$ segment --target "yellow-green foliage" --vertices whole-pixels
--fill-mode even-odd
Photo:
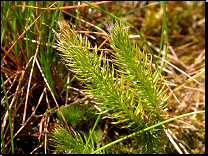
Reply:
[[[66,108],[62,107],[60,108],[62,113],[63,113],[64,118],[65,118],[68,123],[74,123],[72,124],[76,125],[83,120],[83,112],[80,108],[79,106],[70,106],[72,107],[68,107]],[[57,117],[63,122],[62,116],[61,115],[59,111],[57,111]]]

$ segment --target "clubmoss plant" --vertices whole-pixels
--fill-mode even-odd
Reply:
[[[83,112],[79,106],[73,106],[71,107],[64,108],[62,107],[60,108],[66,121],[69,123],[71,123],[75,126],[80,122],[82,121],[83,117]],[[64,122],[60,113],[60,111],[57,111],[57,116],[64,124]]]
[[[127,128],[134,132],[139,131],[163,121],[164,119],[164,109],[167,105],[165,100],[168,88],[165,88],[164,79],[160,77],[158,69],[154,69],[152,65],[152,59],[147,57],[147,53],[144,51],[140,51],[136,44],[131,43],[128,36],[128,31],[124,24],[118,22],[113,26],[111,26],[110,33],[110,40],[109,38],[110,45],[113,50],[112,54],[113,58],[112,60],[108,60],[106,55],[102,52],[98,55],[97,47],[92,48],[88,40],[83,41],[82,36],[78,36],[70,27],[66,21],[63,20],[58,22],[60,29],[60,33],[57,34],[59,49],[62,53],[61,54],[70,70],[76,75],[76,77],[86,85],[85,91],[94,97],[95,102],[103,103],[104,105],[101,112],[104,118],[114,119],[112,123],[124,128]],[[161,126],[143,133],[134,138],[136,142],[135,145],[140,153],[160,153],[163,147],[165,140],[163,136],[163,127]]]
[[[81,154],[83,151],[85,147],[85,144],[87,140],[87,138],[85,134],[83,134],[73,131],[72,136],[65,128],[61,127],[59,127],[54,129],[53,135],[51,135],[51,145],[57,149],[57,152],[61,152],[71,154]],[[87,148],[86,153],[90,153],[94,151],[95,151],[95,149],[99,148],[99,142],[94,142],[95,139],[90,139],[90,142],[88,147]],[[105,153],[103,149],[100,153],[99,151],[100,155],[102,152],[103,154]],[[94,135],[93,135],[94,137],[96,136]]]

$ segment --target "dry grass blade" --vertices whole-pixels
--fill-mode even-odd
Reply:
[[[36,106],[34,110],[30,116],[24,124],[25,125],[20,126],[22,127],[16,132],[16,134],[12,137],[15,138],[25,126],[29,121],[35,114],[36,111],[42,100],[44,93],[46,89],[46,87],[45,87],[42,93]],[[8,143],[7,142],[6,147],[10,142],[9,140]]]
[[[21,71],[21,73],[22,73],[20,78],[15,92],[12,100],[10,104],[11,107],[10,106],[10,110],[12,106],[13,106],[13,104],[15,101],[19,91],[19,89],[22,83],[24,77],[25,71]],[[4,127],[5,127],[8,116],[8,110],[4,116],[4,118],[2,126],[2,131],[4,131]],[[25,68],[26,70],[28,66],[28,65],[32,59],[34,57],[31,57],[31,58],[28,62]]]
[[[65,11],[63,11],[64,13],[73,17],[89,25],[90,25],[103,33],[104,35],[109,36],[108,33],[107,33],[102,29],[89,22],[88,22],[85,20],[75,16]]]
[[[188,77],[197,83],[201,86],[202,86],[199,82],[192,77],[190,76],[185,72],[177,67],[171,63],[157,56],[154,57],[156,57],[163,60],[164,61],[168,64],[172,66],[174,68]]]
[[[7,82],[14,78],[14,76],[16,81],[16,77],[21,73],[22,73],[22,71],[18,71],[13,74],[8,78],[6,79],[8,80],[4,81],[4,84],[7,84]],[[7,70],[7,68],[3,67],[2,66],[1,71],[6,74],[7,73],[8,75]],[[3,87],[2,84],[1,87]],[[11,71],[10,69],[9,71]],[[10,81],[10,83],[11,83],[11,82]]]
[[[60,7],[59,9],[70,9],[75,8],[86,7],[90,5],[84,4],[83,5],[79,5],[71,6]],[[43,10],[47,10],[48,8],[43,8],[31,6],[22,5],[18,5],[13,7],[25,7],[39,9]],[[103,1],[94,3],[92,4],[97,5],[111,2],[113,1]],[[56,8],[49,8],[50,11],[51,10],[55,10],[58,8],[54,7]]]
[[[39,63],[37,59],[36,61],[37,65],[40,71],[47,86],[56,104],[56,105],[60,112],[63,119],[70,134],[71,134],[71,132],[65,119],[61,111],[59,106],[53,93],[51,90],[46,78],[45,77],[42,71]]]
[[[177,150],[179,154],[183,154],[183,153],[176,143],[175,142],[171,136],[165,128],[164,130],[167,136],[171,142],[174,146],[176,150]]]
[[[37,58],[37,52],[38,54],[40,44],[38,44],[35,54],[33,59],[32,66],[29,79],[28,84],[27,90],[25,103],[24,112],[23,116],[22,125],[24,125],[26,116],[27,104],[29,94],[29,90],[32,76],[33,72],[34,65]]]
[[[26,27],[26,31],[23,32],[14,43],[7,52],[1,61],[1,67],[3,63],[5,58],[7,55],[19,40],[19,39],[23,37],[26,32],[27,31],[28,31],[33,24],[48,10],[50,10],[48,9],[52,7],[58,2],[56,2],[53,4],[48,8],[40,15],[34,20],[30,26],[29,25],[27,29]]]

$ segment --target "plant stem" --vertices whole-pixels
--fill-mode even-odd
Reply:
[[[153,128],[163,125],[166,123],[176,120],[180,118],[186,117],[191,115],[201,113],[205,113],[205,111],[196,111],[198,112],[193,112],[189,113],[174,117],[156,124],[144,129],[137,132],[131,134],[120,139],[116,140],[115,141],[108,144],[102,147],[91,153],[91,154],[95,154],[100,151],[106,148],[122,141],[137,135],[146,131],[148,131]]]

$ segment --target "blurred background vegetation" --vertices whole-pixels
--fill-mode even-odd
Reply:
[[[78,32],[88,37],[92,45],[100,45],[107,37],[102,31],[108,33],[109,23],[111,18],[100,11],[89,6],[79,7],[85,3],[79,1],[61,2],[55,4],[52,8],[61,7],[58,9],[51,9],[49,8],[55,1],[1,1],[1,72],[7,93],[8,103],[10,107],[14,139],[14,152],[18,154],[38,153],[36,154],[53,153],[54,149],[49,145],[45,143],[47,136],[56,126],[62,124],[57,118],[56,113],[52,113],[46,117],[43,123],[43,127],[42,137],[39,138],[39,130],[41,126],[44,112],[56,106],[54,99],[51,95],[52,91],[59,106],[75,102],[86,96],[80,91],[85,86],[78,80],[74,76],[64,65],[56,46],[55,35],[52,30],[58,31],[58,27],[57,20],[63,18],[69,21],[71,26]],[[166,3],[166,12],[168,32],[170,45],[168,53],[168,61],[176,66],[191,76],[201,73],[205,68],[205,1],[172,1]],[[106,2],[98,5],[103,9],[134,25],[144,36],[153,50],[155,55],[158,55],[158,50],[160,46],[163,13],[162,8],[159,2],[137,1],[115,1],[113,2]],[[185,86],[175,93],[176,98],[172,97],[169,101],[167,113],[167,117],[177,116],[186,113],[205,109],[205,75],[201,75],[197,80],[202,85],[192,82]],[[200,154],[205,153],[205,114],[199,114],[176,120],[168,125],[176,137],[191,147],[193,153]],[[82,119],[73,124],[74,128],[82,129],[84,127],[91,128],[96,118],[96,109],[88,106],[93,103],[90,99],[86,99],[78,103],[89,105],[84,105],[85,114],[73,115]],[[6,153],[12,153],[11,141],[8,118],[6,114],[7,101],[4,94],[2,84],[1,86],[1,122],[4,142],[6,145]],[[183,84],[187,81],[187,76],[179,72],[171,66],[166,64],[165,68],[171,71],[171,74],[164,72],[163,74],[173,89]],[[127,140],[108,149],[113,153],[138,153],[135,149],[131,147],[129,140]],[[118,129],[110,124],[107,139],[118,138],[128,133],[128,131]],[[142,50],[145,46],[143,42],[137,35],[134,29],[130,29],[130,36],[138,45]],[[164,153],[177,153],[172,144],[167,140],[167,144],[164,148]],[[51,92],[46,85],[42,72],[51,88]],[[100,128],[105,126],[106,121],[104,120],[99,123]],[[23,32],[23,35],[16,44],[15,42]],[[79,112],[80,108],[74,108],[76,113]],[[95,29],[96,25],[102,30]],[[109,48],[108,43],[103,46]],[[1,146],[1,153],[3,153],[2,144]],[[74,7],[65,8],[69,5]],[[152,4],[152,6],[145,7]],[[43,97],[40,96],[44,93]]]

